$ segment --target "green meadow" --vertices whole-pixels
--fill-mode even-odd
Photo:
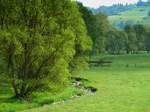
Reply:
[[[2,83],[6,86],[8,86],[7,91],[1,89],[0,96],[0,112],[21,112],[19,111],[28,112],[83,112],[149,112],[150,110],[150,93],[150,55],[148,54],[136,54],[134,55],[125,55],[105,56],[105,58],[111,59],[113,63],[111,65],[107,66],[94,66],[92,67],[88,70],[82,72],[80,76],[90,80],[92,85],[98,89],[98,90],[95,94],[89,95],[84,95],[78,98],[72,99],[67,99],[72,95],[82,91],[80,91],[76,89],[70,88],[69,87],[64,91],[59,94],[56,95],[52,94],[42,94],[38,93],[38,98],[34,98],[33,102],[32,103],[28,102],[17,101],[9,98],[12,94],[10,91],[9,85],[5,85],[5,83]],[[52,105],[50,101],[54,101],[52,100],[59,101],[64,100],[64,102],[53,104]],[[97,59],[100,57],[96,57]]]
[[[150,93],[149,95],[150,89],[150,55],[123,55],[119,56],[110,56],[113,60],[113,64],[109,67],[94,67],[87,71],[80,76],[90,79],[93,83],[98,89],[98,91],[96,94],[89,96],[84,96],[80,98],[73,100],[66,101],[65,103],[60,104],[50,105],[44,106],[40,108],[26,111],[24,112],[78,112],[149,112],[150,110]]]

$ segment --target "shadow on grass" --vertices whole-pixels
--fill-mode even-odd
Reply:
[[[12,96],[1,96],[0,94],[0,103],[13,103],[21,101],[22,100],[17,99]]]

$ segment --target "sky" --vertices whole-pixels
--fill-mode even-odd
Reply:
[[[76,0],[80,2],[81,2],[86,6],[93,8],[98,8],[98,7],[103,5],[108,6],[112,5],[113,4],[121,3],[126,4],[127,3],[132,4],[130,3],[135,3],[139,0]]]

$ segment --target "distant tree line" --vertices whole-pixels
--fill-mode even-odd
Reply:
[[[126,54],[132,53],[130,54],[136,53],[145,52],[149,53],[150,51],[150,27],[148,26],[142,25],[138,24],[140,25],[126,25],[124,29],[125,30],[120,30],[114,29],[109,32],[107,37],[105,38],[107,38],[106,43],[106,51],[109,53],[113,54],[128,53]]]
[[[125,4],[127,5],[119,4],[115,4],[111,6],[100,6],[100,7],[96,9],[92,9],[93,13],[96,13],[94,14],[99,13],[101,13],[99,12],[104,13],[110,16],[113,15],[117,15],[121,12],[134,9],[136,6],[136,4]]]
[[[145,1],[141,0],[139,0],[137,4],[137,6],[150,6],[150,0]]]
[[[121,12],[122,12],[134,9],[134,8],[146,6],[150,6],[150,0],[145,1],[143,0],[139,0],[137,3],[133,4],[127,4],[123,5],[125,4],[121,4],[119,3],[120,4],[115,4],[111,6],[100,6],[100,7],[96,9],[92,9],[91,8],[92,12],[96,14],[97,13],[101,13],[99,12],[104,13],[110,16],[113,15],[119,15],[120,13]]]

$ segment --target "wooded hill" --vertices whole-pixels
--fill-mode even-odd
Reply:
[[[93,13],[99,13],[101,12],[107,14],[109,16],[109,20],[113,26],[117,27],[122,28],[127,24],[133,25],[134,24],[150,24],[150,1],[144,2],[140,0],[138,3],[134,4],[127,4],[125,5],[121,4],[117,4],[110,6],[102,6],[97,9],[92,9]]]

